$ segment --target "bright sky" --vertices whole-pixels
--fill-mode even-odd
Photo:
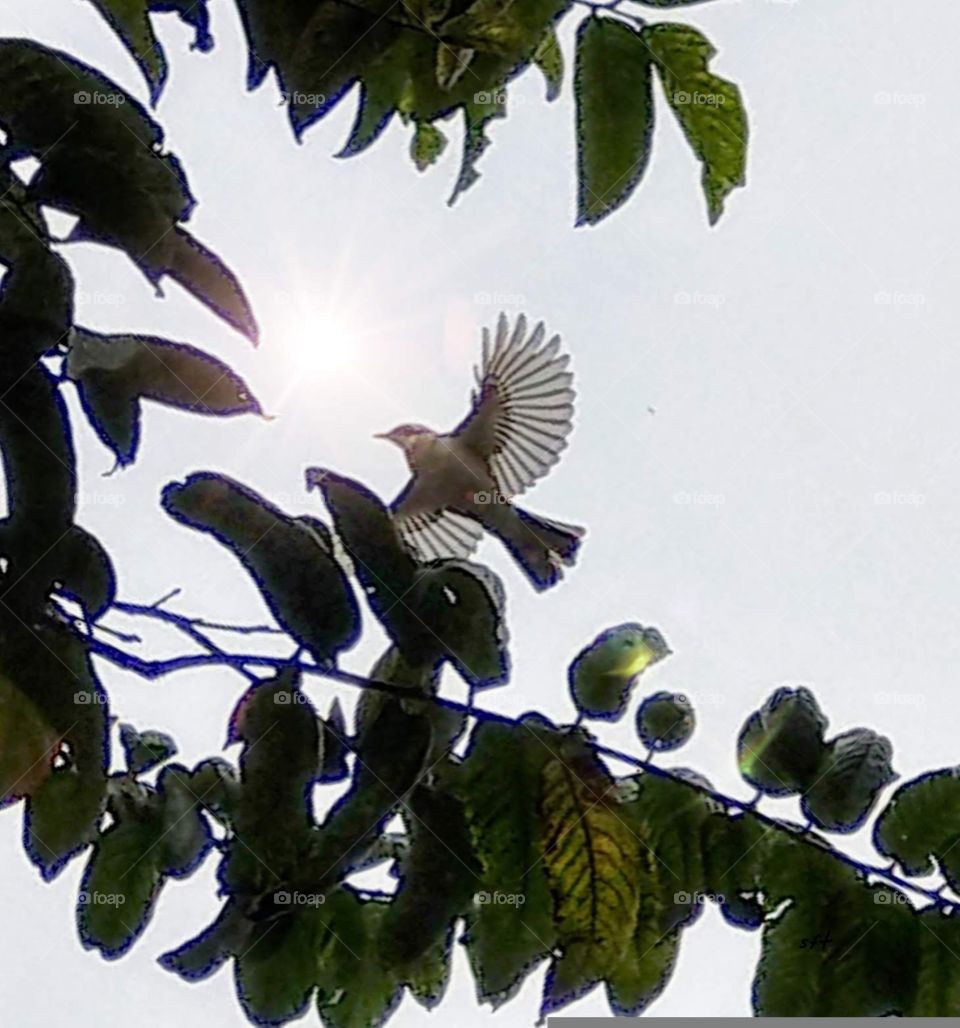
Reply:
[[[108,479],[112,458],[84,428],[79,429],[83,520],[112,550],[124,600],[149,602],[179,585],[183,612],[245,622],[263,621],[264,607],[239,566],[210,539],[174,524],[156,505],[162,485],[198,469],[224,470],[296,513],[321,513],[318,497],[301,490],[305,465],[332,466],[392,498],[406,477],[400,453],[371,436],[405,419],[449,428],[465,413],[481,325],[521,310],[563,335],[578,379],[577,426],[562,463],[528,498],[531,509],[589,526],[580,564],[558,590],[536,596],[493,541],[481,552],[506,580],[515,672],[511,686],[482,696],[487,707],[571,719],[564,669],[600,628],[632,619],[659,626],[675,651],[643,684],[686,692],[697,707],[699,730],[679,758],[734,795],[749,795],[735,771],[735,738],[744,719],[778,684],[810,684],[831,720],[831,732],[865,724],[893,738],[896,769],[905,777],[956,762],[955,745],[960,426],[955,302],[960,256],[960,209],[956,202],[956,4],[933,0],[922,19],[895,0],[723,0],[673,13],[705,29],[721,52],[715,69],[742,84],[751,117],[750,185],[733,196],[719,228],[708,230],[696,164],[662,103],[648,178],[626,208],[595,230],[574,230],[573,133],[569,73],[561,101],[546,107],[541,76],[532,71],[511,90],[511,117],[494,125],[481,180],[452,211],[445,206],[459,159],[458,144],[424,177],[407,160],[408,134],[396,126],[364,157],[334,161],[353,117],[354,99],[294,145],[272,81],[250,97],[241,91],[247,62],[233,4],[212,3],[217,49],[209,56],[185,52],[190,33],[170,16],[156,19],[173,69],[158,115],[200,201],[191,228],[241,275],[259,317],[263,341],[257,352],[174,285],[160,301],[123,255],[86,245],[68,251],[83,295],[77,321],[93,329],[151,332],[211,349],[243,373],[275,421],[201,419],[153,407],[147,414],[138,464]],[[215,913],[212,859],[190,881],[168,885],[147,934],[116,968],[80,948],[72,919],[82,860],[47,887],[21,852],[19,807],[0,814],[0,951],[7,1021],[28,1028],[64,1018],[79,1026],[121,1023],[235,1026],[241,1018],[228,971],[192,987],[157,967],[155,957],[203,928]],[[151,684],[103,669],[119,717],[173,733],[187,763],[217,752],[242,680],[222,673],[189,673]],[[678,972],[651,1012],[661,1015],[746,1014],[759,937],[727,927],[712,908],[683,938]],[[71,50],[144,99],[139,72],[88,3],[4,0],[2,30]],[[477,1007],[462,956],[439,1018],[465,1027],[533,1023],[542,974],[497,1016]],[[344,666],[367,672],[383,641],[376,627]],[[391,1024],[401,1028],[439,1023],[407,999]],[[631,715],[602,738],[638,752]],[[565,1013],[607,1013],[600,991]],[[333,690],[316,683],[309,690],[325,710]],[[867,855],[866,835],[843,846]],[[793,802],[762,807],[792,817]]]

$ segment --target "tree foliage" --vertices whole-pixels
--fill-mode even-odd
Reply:
[[[718,794],[698,772],[653,764],[605,747],[581,722],[622,717],[643,672],[671,652],[660,631],[634,623],[611,627],[572,660],[568,681],[579,718],[559,725],[532,711],[514,720],[440,696],[441,671],[449,665],[472,691],[510,682],[505,590],[491,570],[465,561],[417,562],[403,546],[385,504],[361,482],[314,467],[304,485],[321,493],[330,520],[284,511],[243,484],[205,470],[166,485],[161,503],[172,519],[228,548],[255,582],[290,656],[225,651],[200,619],[117,601],[113,561],[104,546],[77,523],[77,468],[64,391],[76,387],[91,428],[123,467],[138,458],[141,403],[151,401],[208,417],[262,413],[250,389],[232,370],[194,346],[143,335],[104,336],[74,323],[72,274],[47,228],[47,206],[77,216],[67,243],[84,239],[123,250],[155,286],[169,276],[253,342],[255,319],[235,275],[184,227],[195,204],[184,171],[148,110],[112,82],[72,57],[28,40],[0,40],[0,260],[6,269],[0,293],[0,435],[8,510],[0,526],[0,801],[24,804],[24,850],[45,880],[84,859],[76,918],[82,944],[111,959],[128,951],[146,931],[164,885],[215,860],[222,908],[213,922],[159,961],[190,983],[232,966],[239,1002],[251,1022],[281,1025],[313,1006],[324,1025],[351,1028],[382,1024],[407,994],[429,1010],[444,996],[454,944],[465,946],[479,1001],[499,1008],[544,966],[543,1015],[601,986],[614,1013],[639,1014],[667,987],[684,934],[712,902],[734,929],[763,933],[752,1001],[758,1015],[958,1015],[960,931],[951,904],[908,878],[936,873],[957,890],[960,786],[955,768],[935,771],[900,786],[877,817],[873,843],[890,867],[867,867],[837,849],[831,836],[861,828],[894,778],[890,740],[863,726],[827,737],[828,720],[807,687],[779,688],[745,722],[736,747],[741,773],[758,794],[751,804]],[[275,72],[297,136],[359,86],[360,108],[345,154],[369,147],[394,115],[413,126],[412,158],[421,169],[435,162],[445,147],[440,122],[462,118],[464,157],[455,193],[468,187],[513,78],[536,64],[555,99],[565,78],[559,24],[578,7],[562,0],[402,0],[237,0],[250,48],[249,88]],[[712,45],[691,25],[644,22],[615,4],[590,6],[576,32],[574,61],[580,221],[595,222],[625,202],[650,158],[657,81],[699,162],[711,220],[743,177],[747,125],[738,89],[711,69]],[[205,663],[232,667],[248,682],[226,726],[240,757],[182,765],[166,732],[114,723],[94,656],[149,675]],[[212,45],[206,4],[156,0],[92,0],[137,60],[156,101],[168,70],[150,15],[172,11],[195,28],[198,50]],[[118,648],[97,629],[112,610],[168,619],[206,653],[155,665]],[[636,706],[639,739],[652,754],[682,747],[695,727],[695,699],[657,691]],[[358,640],[362,605],[380,622],[391,643],[366,680],[340,670],[337,662]],[[363,687],[352,729],[336,703],[323,716],[302,687],[313,676]],[[755,808],[760,796],[798,797],[804,824],[775,821]],[[371,891],[358,876],[379,867],[393,887]],[[329,809],[316,811],[318,782],[340,789]],[[40,166],[27,183],[11,167],[29,154]],[[685,0],[648,0],[646,7],[681,7]]]

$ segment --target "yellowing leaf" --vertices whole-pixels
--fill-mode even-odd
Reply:
[[[617,811],[613,781],[579,739],[573,740],[545,765],[541,776],[540,831],[544,863],[552,897],[561,955],[554,960],[548,973],[541,1010],[543,1016],[586,991],[620,964],[634,935],[640,900],[639,879],[640,839]]]

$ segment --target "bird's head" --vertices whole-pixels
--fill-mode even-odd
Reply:
[[[435,438],[436,433],[425,426],[417,424],[403,424],[388,432],[375,435],[375,438],[385,439],[392,442],[408,453],[421,441]]]

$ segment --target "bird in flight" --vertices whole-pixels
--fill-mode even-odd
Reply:
[[[481,365],[475,369],[476,386],[469,413],[451,433],[441,434],[420,424],[404,424],[378,436],[402,448],[412,475],[391,508],[400,534],[421,560],[470,557],[486,530],[500,538],[537,590],[546,589],[560,580],[563,565],[573,565],[585,529],[533,515],[514,505],[513,499],[546,474],[559,459],[572,427],[574,393],[568,355],[561,354],[558,334],[545,342],[546,334],[542,321],[527,335],[527,319],[520,314],[512,333],[505,315],[501,312],[492,344],[489,329],[483,328]]]

